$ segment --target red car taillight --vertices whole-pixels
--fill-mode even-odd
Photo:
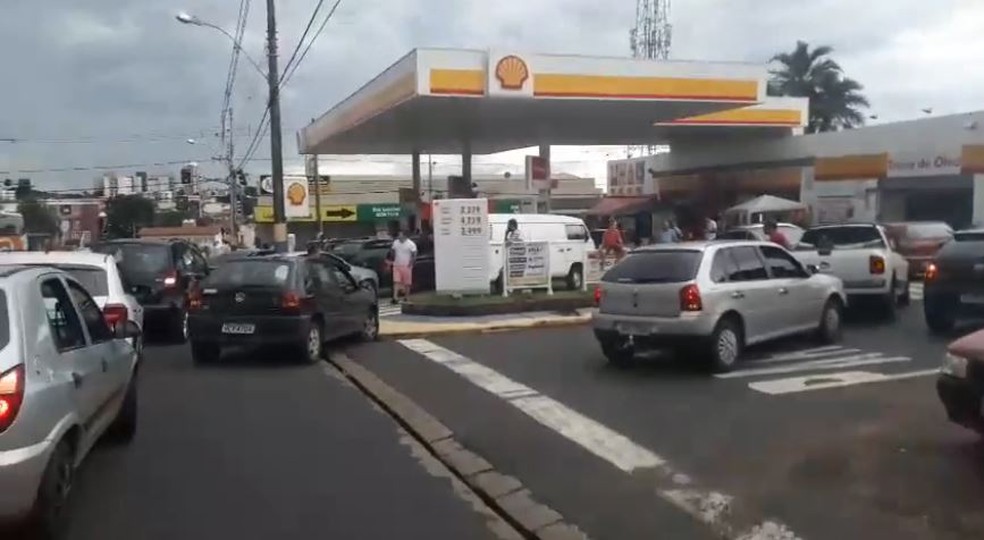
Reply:
[[[163,282],[165,288],[173,288],[177,286],[178,282],[178,277],[176,271],[171,271],[164,277]]]
[[[885,259],[883,257],[876,255],[871,255],[869,258],[869,270],[871,274],[884,274],[886,269]]]
[[[702,300],[699,288],[693,283],[682,288],[679,293],[680,303],[680,310],[686,312],[694,312],[702,310]]]
[[[596,307],[600,306],[600,304],[603,298],[603,290],[600,285],[595,287],[594,292],[594,306]]]
[[[203,298],[201,291],[197,289],[192,289],[188,294],[188,303],[187,303],[189,311],[198,311],[202,309],[204,305]]]
[[[304,302],[303,298],[293,292],[284,292],[281,298],[281,310],[287,313],[300,313]]]
[[[111,328],[120,323],[125,322],[128,318],[128,309],[125,305],[119,304],[108,304],[103,307],[103,314],[106,322]]]
[[[938,277],[939,271],[938,266],[934,263],[930,263],[926,268],[924,274],[924,282],[928,282],[933,281]]]
[[[14,421],[20,409],[23,400],[25,385],[25,368],[23,364],[20,364],[0,375],[0,433],[4,432]]]

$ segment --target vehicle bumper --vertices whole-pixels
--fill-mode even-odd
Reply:
[[[707,313],[683,313],[678,317],[665,317],[636,316],[602,313],[595,311],[592,315],[592,325],[596,336],[599,340],[622,339],[631,339],[635,346],[655,348],[691,345],[705,340],[713,333],[718,317]]]
[[[252,316],[218,317],[194,314],[189,316],[189,339],[194,342],[227,345],[257,346],[295,344],[306,339],[310,323],[310,316]],[[251,334],[224,334],[221,329],[224,323],[255,324],[255,331]]]
[[[844,281],[844,292],[849,297],[870,297],[889,294],[890,288],[890,283],[887,277],[878,277],[862,280]]]
[[[0,518],[0,523],[10,523],[26,516],[30,511],[35,501],[35,497],[52,449],[52,445],[48,440],[28,447],[0,451]]]
[[[935,256],[911,256],[905,258],[909,264],[909,273],[910,277],[920,277],[924,275],[927,267],[933,260]]]
[[[982,397],[984,397],[984,388],[970,380],[954,377],[950,375],[941,374],[937,380],[937,392],[950,421],[969,429],[984,433],[984,418],[981,411]]]

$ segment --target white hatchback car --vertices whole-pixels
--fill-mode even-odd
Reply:
[[[111,327],[121,320],[131,320],[142,330],[144,321],[144,310],[135,297],[127,292],[131,289],[125,283],[114,256],[108,254],[75,251],[71,252],[53,251],[55,252],[18,252],[0,253],[0,265],[50,266],[66,271],[82,284],[93,297]],[[142,341],[136,340],[133,344],[138,351],[142,350]]]
[[[123,441],[130,441],[136,432],[138,354],[128,340],[139,336],[140,331],[132,321],[120,321],[112,328],[87,290],[68,273],[52,268],[0,266],[0,487],[0,525],[27,525],[30,534],[39,534],[42,538],[58,537],[65,527],[64,511],[77,467],[103,433],[110,432]]]

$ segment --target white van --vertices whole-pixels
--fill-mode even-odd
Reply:
[[[524,242],[550,242],[550,267],[553,278],[564,278],[569,289],[578,289],[582,287],[584,276],[583,262],[596,247],[583,220],[576,217],[548,214],[489,214],[491,240],[490,280],[493,284],[493,290],[501,290],[501,275],[503,264],[503,250],[507,224],[510,219],[515,219]]]

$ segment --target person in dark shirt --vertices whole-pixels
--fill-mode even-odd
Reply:
[[[773,220],[769,220],[763,225],[763,230],[769,241],[779,245],[786,249],[791,249],[791,247],[788,240],[782,232],[778,230],[777,223]]]

